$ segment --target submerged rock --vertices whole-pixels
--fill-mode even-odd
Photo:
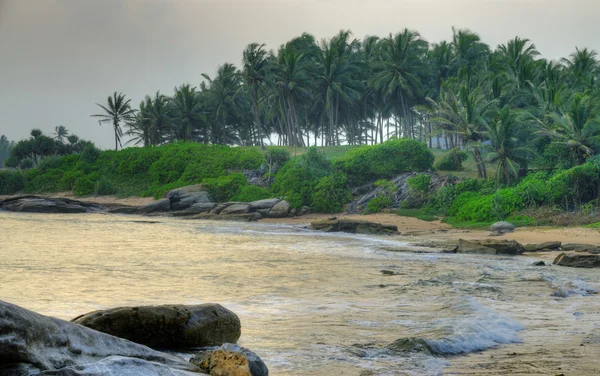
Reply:
[[[243,347],[233,344],[228,343],[218,347],[210,347],[202,349],[190,362],[194,364],[211,375],[236,376],[268,376],[268,369],[264,362],[253,352]]]
[[[532,263],[532,266],[546,266],[546,265],[544,261],[539,261]]]
[[[241,334],[241,326],[240,321],[236,314],[218,304],[210,304],[196,305],[167,305],[155,306],[123,307],[91,312],[73,319],[72,321],[98,331],[156,348],[178,348],[212,346],[237,342]]]
[[[84,327],[77,324],[41,315],[9,303],[0,301],[0,375],[13,376],[55,375],[64,376],[95,376],[118,375],[141,376],[190,376],[202,373],[199,368],[179,357],[159,352],[138,344]]]
[[[505,233],[512,232],[515,230],[515,226],[512,224],[508,222],[502,221],[494,223],[490,227],[490,231],[494,232]]]
[[[328,232],[340,232],[364,234],[387,235],[398,235],[397,226],[390,225],[386,225],[378,223],[365,221],[344,219],[329,219],[327,220],[316,221],[311,223],[310,229]]]
[[[459,243],[457,253],[479,253],[486,254],[509,255],[519,255],[523,253],[524,249],[522,245],[514,240],[495,240],[491,239],[481,240],[469,240],[459,239]]]
[[[557,256],[553,262],[553,264],[561,266],[581,268],[600,268],[600,255],[592,254],[586,254],[562,253]]]

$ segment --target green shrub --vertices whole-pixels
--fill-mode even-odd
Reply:
[[[202,183],[203,186],[213,199],[218,202],[223,202],[230,201],[235,196],[240,193],[242,188],[248,184],[246,176],[241,173],[233,173],[226,176],[222,176],[217,178],[213,178],[205,179]]]
[[[44,173],[39,169],[34,169],[29,173],[29,178],[26,182],[25,187],[25,191],[29,193],[37,193],[56,192],[62,189],[61,180],[63,178],[64,172],[59,169],[47,169]]]
[[[370,200],[364,210],[363,214],[377,213],[393,205],[395,195],[397,191],[397,187],[393,182],[383,179],[375,182],[375,186],[381,188],[381,193]]]
[[[403,172],[416,171],[426,171],[431,169],[434,159],[433,154],[429,151],[424,143],[409,139],[394,139],[377,145],[369,146],[363,146],[350,150],[342,157],[334,161],[334,167],[347,174],[350,186],[359,186],[380,179],[389,179],[394,177]]]
[[[25,186],[25,178],[23,173],[16,171],[0,171],[0,194],[5,195],[11,195],[23,190],[24,190]]]
[[[96,182],[95,189],[95,193],[100,196],[105,195],[113,195],[117,193],[117,189],[115,185],[111,182],[108,180],[103,178]]]
[[[78,170],[74,170],[65,172],[60,181],[60,190],[63,191],[72,191],[76,181],[80,178],[84,177],[85,175],[86,174],[82,171]]]
[[[79,160],[88,163],[92,164],[96,162],[101,153],[101,151],[92,144],[88,144],[90,145],[85,146],[79,156]]]
[[[274,196],[268,192],[265,188],[257,186],[252,185],[248,185],[241,188],[238,194],[235,195],[232,199],[232,201],[247,202],[251,202],[269,198]]]
[[[311,204],[310,206],[312,210],[322,213],[335,213],[343,211],[344,204],[349,201],[351,197],[347,187],[346,178],[344,174],[338,174],[334,175],[326,176],[318,180],[313,192]]]
[[[268,148],[264,155],[264,159],[268,169],[268,173],[275,173],[290,160],[290,154],[287,149],[279,148]]]
[[[467,153],[461,150],[453,152],[449,152],[440,157],[435,161],[433,166],[436,170],[445,171],[458,171],[462,170],[462,163],[469,158]],[[457,164],[457,158],[460,163],[461,164]]]
[[[84,196],[89,195],[93,193],[95,189],[95,183],[89,178],[84,176],[76,180],[73,189],[75,196]]]

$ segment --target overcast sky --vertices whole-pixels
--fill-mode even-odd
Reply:
[[[26,138],[33,127],[50,134],[56,125],[64,125],[72,132],[106,149],[114,145],[110,128],[99,124],[89,116],[97,111],[95,102],[105,102],[108,95],[115,91],[126,93],[136,107],[146,94],[160,91],[170,95],[175,86],[185,82],[197,85],[201,80],[201,73],[214,74],[217,66],[225,62],[240,63],[242,50],[250,42],[261,42],[274,49],[293,37],[307,31],[319,38],[330,37],[341,29],[350,29],[360,40],[366,35],[385,36],[407,27],[418,31],[431,43],[451,38],[451,26],[476,31],[492,48],[516,35],[533,40],[544,57],[555,59],[569,55],[577,47],[589,47],[600,52],[600,1],[594,0],[0,0],[0,132],[15,140]]]

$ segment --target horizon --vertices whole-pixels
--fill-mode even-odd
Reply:
[[[348,29],[360,40],[367,35],[385,36],[407,28],[418,31],[430,44],[451,39],[452,27],[474,31],[493,49],[517,35],[532,40],[544,59],[555,60],[566,57],[578,47],[600,50],[600,42],[593,40],[600,27],[593,22],[600,6],[582,0],[567,4],[557,1],[528,0],[526,4],[510,0],[471,1],[461,0],[449,4],[441,0],[421,2],[406,0],[391,4],[382,0],[376,0],[367,5],[355,0],[303,1],[258,1],[130,0],[109,0],[102,2],[83,2],[76,0],[39,1],[27,0],[0,0],[0,47],[4,52],[0,58],[0,81],[4,83],[0,91],[0,110],[4,115],[0,133],[15,141],[27,138],[32,128],[38,128],[48,135],[59,125],[104,149],[110,149],[113,143],[111,127],[99,125],[91,115],[99,112],[96,103],[102,103],[115,91],[126,94],[135,109],[146,94],[161,93],[171,95],[173,88],[184,83],[200,85],[202,72],[213,76],[218,66],[226,62],[240,66],[243,47],[252,42],[266,43],[267,49],[274,50],[287,41],[306,32],[320,39],[331,37],[341,29]]]

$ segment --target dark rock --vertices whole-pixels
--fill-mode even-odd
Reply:
[[[581,268],[596,268],[600,267],[600,255],[592,254],[584,254],[562,253],[557,256],[553,262],[553,264],[561,266]]]
[[[137,214],[139,210],[139,208],[135,206],[113,206],[115,207],[110,207],[108,208],[108,212],[112,214]]]
[[[241,376],[268,376],[268,369],[264,362],[253,352],[241,346],[227,343],[219,347],[210,347],[202,349],[190,362],[212,375]]]
[[[153,213],[166,212],[170,211],[170,202],[168,198],[164,198],[166,199],[161,199],[154,202],[150,204],[143,206],[138,209],[139,212],[145,214]]]
[[[416,236],[414,237],[422,236],[431,235],[435,233],[435,231],[431,230],[425,230],[421,231],[407,231],[400,234],[400,235],[405,236]]]
[[[490,231],[495,232],[499,232],[503,233],[512,232],[515,230],[515,226],[512,224],[508,222],[502,221],[494,223],[490,227]]]
[[[311,223],[310,229],[328,232],[340,232],[364,234],[387,235],[399,235],[396,226],[388,225],[366,221],[342,219],[336,220],[326,220],[316,221]]]
[[[503,236],[504,234],[504,233],[496,231],[492,231],[487,235],[491,237]]]
[[[212,201],[208,193],[204,191],[200,191],[198,192],[192,192],[180,198],[175,199],[169,198],[171,210],[174,211],[184,210],[189,208],[195,204],[200,203],[209,203]]]
[[[280,202],[273,206],[269,212],[266,217],[269,218],[282,218],[287,217],[291,208],[290,203],[284,200],[280,201]]]
[[[190,376],[202,373],[200,369],[179,357],[159,352],[144,346],[72,323],[42,315],[8,303],[0,301],[0,375],[13,376],[44,375],[77,376],[104,376],[108,375],[157,376],[167,375],[174,376]]]
[[[106,209],[98,205],[64,198],[47,198],[39,196],[22,196],[18,197],[10,198],[0,202],[0,209],[15,212],[44,213],[77,213],[96,212],[105,210]]]
[[[525,252],[542,252],[555,251],[560,249],[561,247],[561,242],[556,241],[554,242],[547,242],[539,244],[528,244],[524,245]]]
[[[209,212],[214,209],[217,205],[217,203],[211,202],[204,203],[198,203],[194,204],[190,207],[184,210],[171,213],[174,216],[188,216],[200,214]]]
[[[252,222],[260,220],[262,218],[260,213],[256,212],[241,214],[223,214],[219,215],[211,213],[204,213],[188,217],[185,218],[192,219],[210,220],[219,221],[247,222]]]
[[[220,305],[211,303],[198,305],[169,305],[155,306],[123,307],[91,312],[73,319],[72,321],[98,331],[152,347],[173,349],[219,345],[229,342],[236,343],[241,334],[241,324],[236,314]]]
[[[389,270],[380,270],[380,273],[387,276],[399,275],[399,274],[393,271]]]
[[[244,204],[240,202],[226,202],[224,203],[220,203],[209,213],[214,214],[220,214],[223,210],[232,205],[239,204]]]
[[[546,266],[546,265],[544,261],[539,261],[532,263],[532,266]]]
[[[277,198],[269,198],[271,199],[266,199],[255,201],[249,203],[251,211],[255,211],[267,209],[269,210],[274,206],[280,202],[281,200]]]
[[[524,249],[522,245],[514,240],[494,240],[490,239],[482,240],[472,240],[468,241],[463,239],[459,239],[459,243],[457,251],[459,253],[478,253],[487,254],[510,255],[519,255],[523,253]]]
[[[573,243],[569,244],[562,244],[561,249],[561,250],[566,251],[582,252],[596,254],[600,254],[600,247],[595,245],[587,244],[576,244]]]
[[[250,205],[241,203],[239,204],[234,204],[227,207],[220,212],[220,215],[237,214],[245,214],[250,212]]]
[[[307,206],[303,206],[296,210],[296,216],[301,216],[312,213],[311,212],[311,208]]]

